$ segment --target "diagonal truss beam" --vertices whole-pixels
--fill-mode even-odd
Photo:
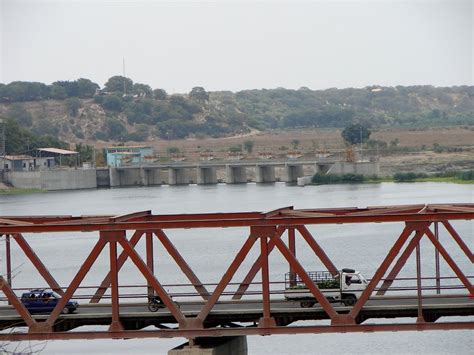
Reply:
[[[128,240],[125,237],[118,240],[120,244],[147,281],[153,288],[179,324],[184,327],[186,323],[186,319],[181,311],[169,296],[160,283],[153,274],[150,269],[138,254],[134,248]]]
[[[376,295],[384,295],[389,287],[390,287],[410,256],[412,254],[425,232],[424,230],[418,230],[405,249],[388,275],[385,279]]]
[[[468,279],[461,270],[446,250],[436,238],[434,234],[427,228],[426,233],[427,237],[430,239],[434,246],[440,253],[451,268],[460,280],[466,287],[471,295],[474,295],[474,289],[472,285]]]
[[[252,266],[242,282],[233,296],[232,299],[241,299],[244,294],[250,285],[250,284],[254,279],[259,270],[261,269],[263,260],[260,254],[257,259]],[[268,255],[271,253],[275,246],[275,242],[274,239],[280,238],[287,228],[283,226],[279,226],[276,231],[274,238],[271,238],[267,246]]]
[[[14,292],[10,287],[7,281],[0,275],[0,288],[7,298],[10,304],[12,305],[29,328],[33,328],[37,324],[35,320],[31,316],[31,315],[24,305],[23,305]]]
[[[356,319],[356,318],[363,306],[367,301],[378,283],[387,270],[390,265],[393,261],[408,238],[417,227],[416,223],[407,224],[402,232],[390,250],[382,263],[367,286],[367,287],[362,293],[360,297],[352,309],[349,313],[349,317]],[[427,223],[422,223],[422,227],[423,229]]]
[[[188,264],[167,236],[162,230],[158,230],[153,232],[154,233],[168,252],[178,265],[182,271],[189,280],[193,285],[202,298],[205,300],[209,299],[210,294],[206,288],[200,280],[196,275]]]
[[[95,245],[77,273],[71,282],[69,286],[49,316],[46,321],[46,326],[52,327],[54,323],[63,309],[87,274],[99,255],[100,255],[107,242],[100,238]]]
[[[227,286],[247,255],[254,244],[256,242],[257,238],[249,236],[235,257],[233,261],[223,276],[220,282],[219,282],[211,296],[201,310],[196,318],[197,326],[202,326],[202,324],[209,313],[214,306],[224,290]]]
[[[443,221],[442,223],[453,238],[464,252],[471,262],[472,263],[474,263],[474,254],[464,242],[462,239],[452,226],[448,221]]]
[[[30,246],[25,239],[22,234],[17,233],[12,235],[13,238],[17,243],[34,266],[50,287],[53,290],[59,294],[63,296],[64,292],[41,260],[36,254]]]
[[[111,284],[111,271],[109,271],[101,283],[99,287],[91,299],[89,303],[98,303],[106,292]],[[118,271],[120,271],[128,257],[128,254],[123,250],[117,260],[117,267]],[[146,231],[136,231],[130,239],[130,243],[134,248],[144,233]]]
[[[301,225],[296,227],[296,228],[314,252],[319,258],[324,265],[330,273],[334,276],[339,274],[339,271],[329,258],[322,248],[321,248],[312,235],[309,231],[305,226]]]
[[[334,309],[329,302],[309,276],[302,266],[284,243],[280,239],[276,239],[275,244],[285,258],[306,285],[311,292],[328,315],[333,321],[338,315]]]

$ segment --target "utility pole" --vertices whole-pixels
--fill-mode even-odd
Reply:
[[[0,156],[4,156],[6,154],[5,129],[5,123],[3,118],[0,118]]]
[[[123,96],[126,96],[126,87],[125,66],[125,59],[123,56]]]
[[[363,160],[362,145],[362,125],[360,125],[360,158],[361,162]]]

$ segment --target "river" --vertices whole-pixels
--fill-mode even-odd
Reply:
[[[352,185],[333,185],[300,187],[277,183],[266,185],[260,184],[196,186],[168,186],[52,192],[23,195],[0,196],[0,215],[66,214],[71,215],[120,214],[151,209],[155,214],[244,211],[268,211],[287,206],[298,208],[343,207],[362,207],[380,205],[455,203],[474,203],[474,186],[443,183],[415,183],[399,184],[391,183]],[[364,334],[339,334],[248,337],[249,354],[367,354],[450,353],[467,354],[474,348],[473,331],[431,331]],[[399,223],[361,225],[313,226],[310,230],[338,267],[353,267],[370,277],[402,229]],[[198,231],[169,231],[170,237],[203,282],[216,282],[246,238],[246,229],[232,229],[218,230],[206,229]],[[96,234],[81,233],[64,237],[58,236],[51,244],[51,236],[26,236],[37,253],[47,261],[47,265],[60,284],[68,282],[96,240]],[[165,354],[168,349],[183,342],[183,339],[149,339],[120,341],[64,341],[48,342],[43,352],[47,354],[128,354]],[[13,258],[19,270],[14,282],[15,286],[30,286],[38,280],[33,270],[20,254],[14,251]],[[162,275],[160,281],[170,283],[185,280],[174,268],[173,262],[163,256],[157,268]],[[280,279],[288,267],[275,252],[270,259],[270,277],[275,280]],[[471,248],[474,243],[474,223],[463,221],[454,224]],[[432,276],[434,271],[433,252],[426,242],[422,245],[423,271]],[[456,249],[454,244],[446,242],[451,255],[459,260],[464,270],[472,269],[472,264]],[[298,257],[305,265],[313,263],[309,269],[321,268],[299,242]],[[138,277],[132,267],[125,267],[119,276],[122,283]],[[252,260],[246,260],[233,281],[241,279]],[[103,273],[99,272],[91,275],[84,283],[93,284],[99,280]],[[98,271],[107,265],[107,256],[102,255],[97,264]],[[414,261],[406,265],[404,272],[413,275]],[[163,252],[157,247],[157,255]],[[4,247],[1,242],[3,260]],[[448,272],[444,265],[441,270]]]

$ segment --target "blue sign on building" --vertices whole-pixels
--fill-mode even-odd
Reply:
[[[153,156],[153,148],[148,146],[119,146],[117,147],[113,147],[105,148],[107,165],[110,167],[119,167],[125,165],[138,165],[145,161],[145,157],[149,157]]]

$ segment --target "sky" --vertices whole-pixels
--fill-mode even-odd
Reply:
[[[210,91],[254,89],[283,87],[293,89],[304,87],[316,89],[353,87],[411,85],[433,85],[438,86],[473,85],[473,34],[474,0],[423,0],[401,1],[396,0],[296,1],[206,1],[142,1],[100,0],[64,1],[0,0],[0,83],[22,80],[49,83],[59,80],[73,80],[83,77],[103,85],[110,76],[124,74],[137,82],[145,83],[155,88],[163,88],[170,93],[188,93],[192,87],[201,86]]]

